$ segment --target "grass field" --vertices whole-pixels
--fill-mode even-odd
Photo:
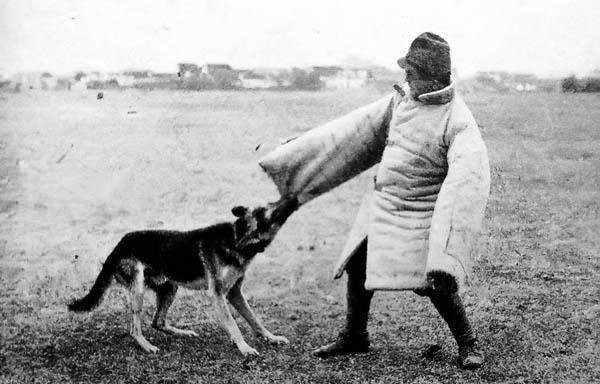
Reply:
[[[165,383],[363,383],[600,382],[600,135],[600,98],[596,95],[466,95],[489,148],[492,171],[492,189],[481,250],[465,300],[489,362],[477,372],[465,372],[456,367],[456,348],[447,329],[428,301],[411,293],[378,292],[375,297],[369,327],[373,348],[369,354],[321,360],[311,357],[311,350],[334,337],[343,322],[345,282],[330,279],[333,266],[370,177],[368,173],[313,201],[292,216],[270,248],[256,259],[247,277],[246,292],[252,305],[271,331],[288,336],[291,346],[273,347],[254,339],[245,323],[239,322],[248,342],[259,350],[261,357],[244,361],[223,330],[205,313],[209,302],[203,294],[182,290],[169,316],[173,323],[192,328],[201,335],[195,339],[168,337],[149,328],[155,300],[147,293],[144,335],[161,349],[157,355],[145,355],[129,337],[124,292],[113,288],[101,306],[87,316],[68,313],[64,304],[88,289],[108,252],[126,231],[144,228],[190,229],[230,217],[229,208],[239,204],[253,205],[277,198],[276,190],[257,165],[258,158],[281,141],[382,96],[376,89],[332,93],[216,92],[211,93],[106,91],[100,101],[93,92],[55,92],[0,94],[0,383],[124,382]],[[429,358],[420,355],[432,343],[440,343],[442,350]]]

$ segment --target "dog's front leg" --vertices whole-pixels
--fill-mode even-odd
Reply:
[[[253,355],[259,355],[257,350],[249,346],[245,341],[236,323],[229,310],[227,302],[225,298],[222,294],[217,293],[211,296],[216,314],[218,320],[227,331],[233,341],[244,356]]]
[[[242,281],[240,278],[230,290],[227,297],[229,301],[257,334],[273,344],[287,344],[290,342],[286,337],[275,335],[268,331],[257,317],[249,306],[241,290]]]

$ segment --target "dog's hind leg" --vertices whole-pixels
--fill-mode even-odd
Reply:
[[[272,344],[288,344],[289,340],[283,336],[275,335],[268,331],[257,317],[249,306],[241,290],[242,281],[241,279],[229,290],[227,297],[229,301],[240,314],[248,323],[256,334],[264,338]]]
[[[141,263],[137,263],[134,278],[129,287],[130,297],[131,324],[130,331],[131,337],[133,337],[143,350],[149,353],[156,353],[159,349],[153,345],[143,336],[142,332],[141,317],[143,306],[144,283],[143,266]]]
[[[157,302],[157,308],[152,325],[156,329],[169,334],[187,336],[198,336],[198,334],[193,331],[180,329],[167,324],[166,317],[168,311],[174,300],[178,288],[177,285],[169,281],[154,287],[153,288],[156,294]]]

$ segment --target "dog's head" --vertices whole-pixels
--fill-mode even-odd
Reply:
[[[295,197],[290,199],[282,199],[274,203],[267,204],[267,207],[258,207],[251,210],[247,207],[239,206],[233,208],[232,212],[237,218],[234,223],[236,242],[236,247],[241,250],[245,250],[251,253],[264,252],[264,248],[269,245],[274,238],[276,234],[291,214],[298,208],[299,204]]]

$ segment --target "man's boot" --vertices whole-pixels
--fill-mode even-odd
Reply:
[[[485,358],[483,352],[477,348],[477,340],[471,327],[461,300],[457,293],[430,292],[429,296],[436,309],[448,325],[458,345],[459,356],[458,361],[460,366],[465,369],[475,369],[480,367],[484,362]]]
[[[346,271],[348,276],[346,297],[347,299],[347,308],[346,323],[343,330],[339,334],[336,340],[315,350],[313,354],[319,357],[327,357],[337,355],[368,352],[370,344],[367,329],[368,315],[373,291],[365,291],[364,284],[366,277],[366,257],[367,241],[363,242],[346,267]]]

